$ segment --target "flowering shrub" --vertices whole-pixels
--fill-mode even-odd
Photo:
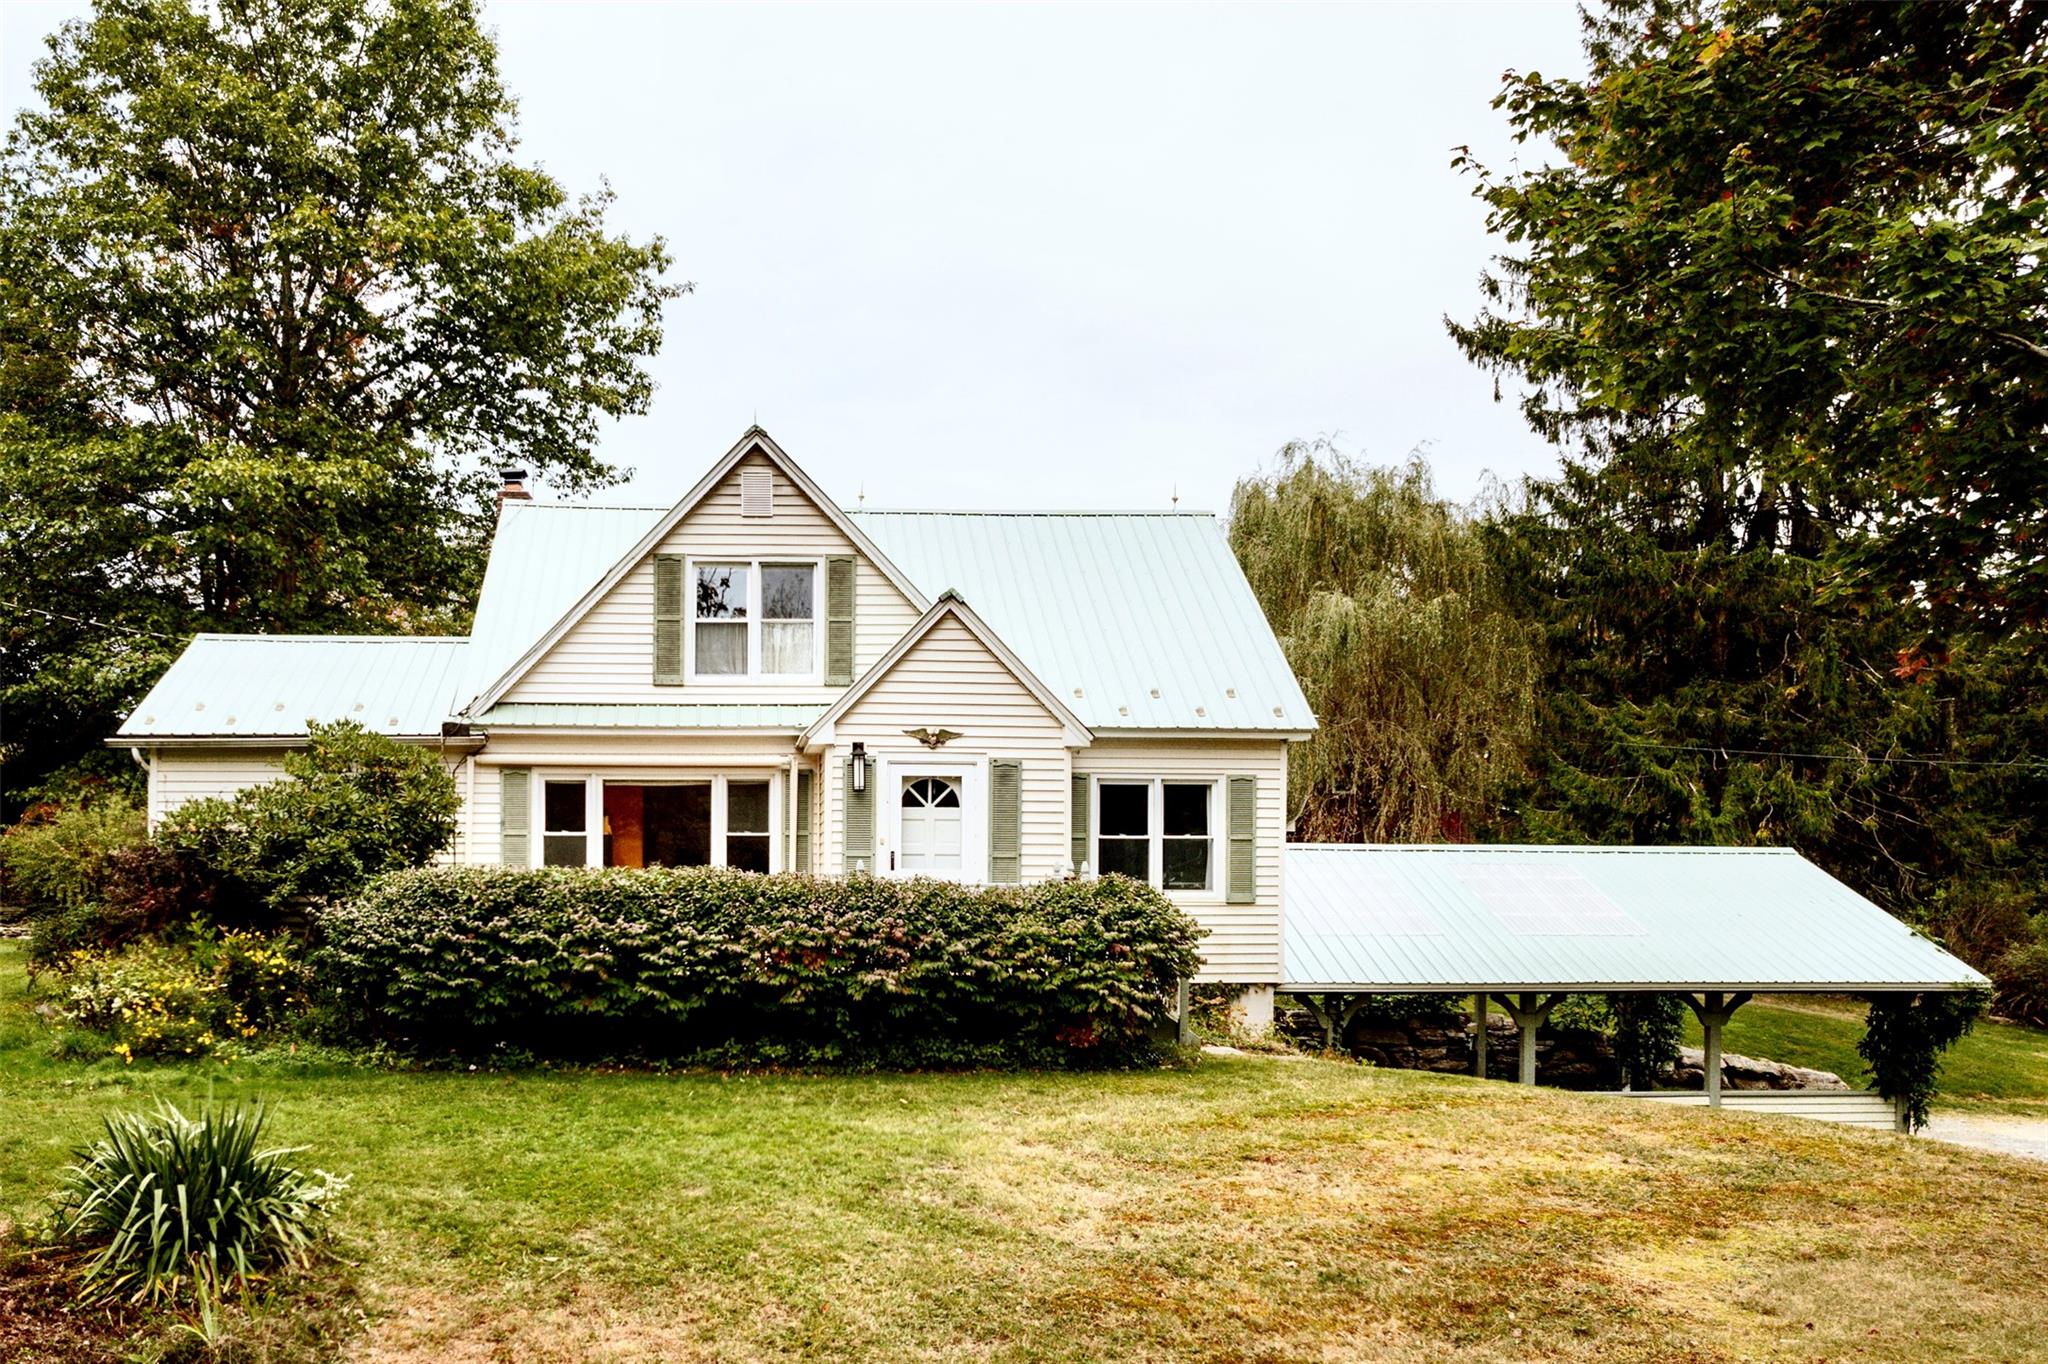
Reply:
[[[69,1025],[104,1037],[113,1052],[131,1060],[137,1056],[199,1056],[256,1036],[305,1010],[307,974],[286,940],[230,933],[182,944],[143,944],[115,953],[77,952],[59,964],[64,977],[57,1010]]]
[[[1199,928],[1155,889],[1119,877],[978,890],[936,880],[831,879],[712,870],[637,870],[433,868],[386,875],[356,899],[320,914],[316,977],[344,1030],[355,1039],[474,1053],[502,1045],[538,1055],[641,1056],[693,1061],[879,1065],[1123,1064],[1148,1054],[1177,980],[1194,973]]]

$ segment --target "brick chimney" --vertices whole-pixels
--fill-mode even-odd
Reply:
[[[497,500],[498,506],[502,509],[505,503],[513,501],[532,501],[532,495],[527,486],[528,471],[522,468],[506,467],[500,470],[502,483]]]

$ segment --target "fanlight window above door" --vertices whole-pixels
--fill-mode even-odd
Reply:
[[[942,778],[929,777],[914,779],[905,785],[903,805],[908,808],[958,809],[961,803],[959,790],[955,782]]]

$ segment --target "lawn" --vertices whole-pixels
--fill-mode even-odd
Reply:
[[[371,1320],[350,1351],[367,1360],[769,1359],[1080,1360],[2021,1360],[2046,1354],[2034,1308],[2048,1293],[2038,1229],[2048,1220],[2048,1167],[1895,1136],[1304,1060],[1207,1058],[1191,1068],[1119,1075],[795,1076],[403,1072],[296,1058],[182,1066],[58,1063],[24,1002],[18,948],[0,946],[0,1220],[30,1218],[67,1155],[110,1107],[259,1095],[274,1103],[279,1137],[311,1145],[308,1161],[352,1175],[340,1240]]]
[[[1864,1031],[1865,1005],[1846,998],[1805,996],[1768,996],[1741,1007],[1725,1030],[1724,1047],[1727,1051],[1834,1071],[1853,1083],[1863,1084],[1867,1071],[1855,1048]],[[1938,1110],[2048,1116],[2048,1032],[2006,1023],[1983,1021],[1943,1058]],[[1686,1045],[1701,1046],[1698,1024],[1688,1016]]]

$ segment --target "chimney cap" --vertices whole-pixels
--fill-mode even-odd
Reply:
[[[497,500],[502,505],[505,501],[518,500],[531,500],[531,494],[526,485],[528,470],[522,467],[509,465],[500,468],[501,486]]]

